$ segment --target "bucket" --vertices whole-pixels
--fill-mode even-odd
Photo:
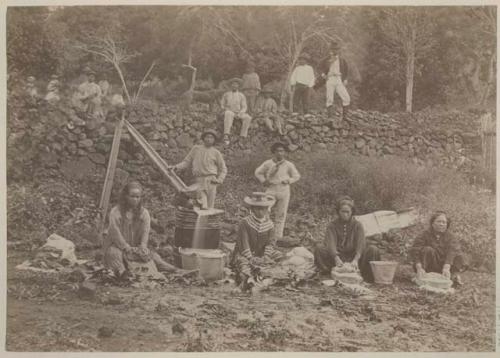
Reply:
[[[213,280],[221,280],[224,276],[224,267],[225,259],[224,261],[225,253],[218,251],[220,252],[202,252],[198,254],[199,274],[203,279],[208,281]]]
[[[224,274],[225,255],[221,250],[184,248],[180,248],[179,252],[181,256],[182,268],[188,270],[199,270],[199,276],[208,281],[222,279]]]
[[[394,261],[370,261],[375,283],[380,284],[392,284],[395,273],[398,263]]]

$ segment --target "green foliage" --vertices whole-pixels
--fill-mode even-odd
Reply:
[[[48,13],[47,7],[10,7],[7,13],[7,64],[9,73],[18,72],[22,73],[26,76],[33,75],[37,76],[52,73],[56,68],[57,64],[57,60],[53,53],[51,43],[45,28],[45,24]]]
[[[403,257],[415,236],[428,227],[428,219],[434,210],[445,210],[453,221],[452,231],[462,243],[465,252],[471,256],[473,267],[484,266],[489,269],[494,269],[495,259],[495,198],[489,193],[480,194],[456,171],[439,168],[432,168],[414,165],[402,158],[372,158],[348,155],[333,155],[327,152],[318,152],[305,155],[292,155],[292,159],[301,174],[301,180],[292,186],[292,196],[289,211],[300,217],[314,217],[315,222],[323,222],[334,217],[336,200],[343,195],[349,195],[354,199],[358,215],[380,210],[401,210],[413,207],[420,213],[422,221],[419,225],[406,230],[400,235],[396,235],[401,246],[400,253]],[[262,190],[253,173],[256,167],[271,156],[265,152],[261,152],[231,162],[229,169],[232,174],[224,183],[224,200],[232,198],[224,203],[226,212],[234,212],[246,193],[257,190]]]

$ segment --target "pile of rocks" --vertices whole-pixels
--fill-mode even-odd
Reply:
[[[304,115],[282,113],[285,123],[285,138],[291,151],[319,151],[346,152],[369,156],[380,156],[395,155],[409,158],[419,163],[459,167],[467,161],[477,161],[480,157],[480,138],[477,131],[479,124],[477,116],[459,112],[447,112],[433,117],[431,113],[409,114],[387,114],[358,110],[353,110],[342,123],[336,118],[330,119],[323,112]],[[37,145],[36,150],[41,154],[37,161],[47,166],[57,167],[65,158],[86,157],[95,164],[105,166],[111,148],[115,126],[119,116],[111,111],[104,122],[82,117],[67,103],[62,102],[54,106],[46,104],[35,108],[9,106],[8,135],[8,149],[18,149],[25,145]],[[126,109],[126,118],[167,161],[186,153],[193,144],[198,141],[204,128],[210,127],[222,132],[223,122],[219,114],[209,113],[205,107],[194,106],[189,114],[179,115],[175,106],[150,101],[141,103]],[[255,119],[250,130],[250,141],[243,146],[235,143],[222,150],[227,155],[243,151],[250,152],[279,139],[275,134],[270,133]],[[144,153],[125,130],[123,134],[119,158],[119,167],[126,163],[137,170],[146,162]],[[238,134],[238,122],[232,130]]]

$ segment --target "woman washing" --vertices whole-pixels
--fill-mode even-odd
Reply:
[[[317,247],[314,254],[315,258],[315,264],[322,273],[330,273],[333,267],[342,267],[344,263],[348,263],[355,269],[359,270],[364,281],[369,282],[374,282],[373,273],[369,261],[380,261],[380,253],[378,248],[372,245],[366,246],[364,230],[362,224],[353,217],[354,213],[354,202],[350,197],[346,196],[340,199],[336,206],[338,217],[328,225],[325,236],[324,246]]]
[[[118,205],[114,206],[109,215],[109,222],[108,233],[104,241],[104,263],[106,267],[112,270],[121,276],[128,269],[127,265],[127,261],[139,257],[144,260],[152,259],[160,271],[174,272],[179,270],[176,267],[166,262],[155,252],[149,251],[148,246],[149,236],[151,224],[151,219],[148,211],[142,204],[143,189],[139,182],[134,181],[127,184],[123,189],[120,196]]]
[[[461,286],[462,282],[458,273],[465,270],[466,266],[458,241],[449,231],[451,221],[443,211],[437,211],[431,216],[429,229],[423,232],[415,241],[410,251],[410,255],[413,259],[415,269],[418,277],[422,277],[427,272],[435,272],[440,273],[447,278],[452,280],[457,284]]]

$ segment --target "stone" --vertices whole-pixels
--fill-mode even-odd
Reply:
[[[108,305],[119,305],[123,303],[125,303],[124,302],[120,295],[116,294],[111,294],[110,296],[105,299],[104,303]]]
[[[316,143],[311,146],[311,150],[314,152],[325,150],[327,149],[327,145],[325,143],[321,142],[320,143]]]
[[[154,125],[154,129],[159,132],[164,132],[168,130],[168,127],[166,125],[159,123],[158,123]]]
[[[285,132],[289,132],[295,129],[295,126],[291,124],[286,124],[285,127]]]
[[[364,138],[357,138],[355,142],[355,146],[357,149],[361,149],[365,147],[366,142]]]
[[[384,146],[382,149],[384,154],[394,154],[394,150],[392,148],[388,146]]]
[[[92,147],[94,143],[93,142],[91,139],[83,139],[78,142],[78,146],[81,148],[87,148]]]
[[[79,269],[74,269],[68,276],[68,280],[71,282],[77,283],[81,283],[85,281],[87,277],[83,270]]]
[[[106,158],[104,155],[97,153],[92,153],[88,155],[88,157],[93,163],[101,165],[105,165],[106,163]]]
[[[288,148],[290,152],[296,152],[294,151],[298,150],[299,147],[297,145],[293,144],[290,144],[289,143]]]
[[[97,289],[97,287],[95,283],[88,281],[84,281],[80,283],[78,292],[78,296],[82,299],[86,299],[86,300],[95,298]]]
[[[80,133],[78,136],[78,138],[81,142],[81,140],[85,140],[87,137],[86,133],[82,133],[84,132]]]
[[[177,143],[174,139],[170,138],[167,141],[167,143],[168,147],[172,149],[176,149],[178,147]]]
[[[299,138],[299,137],[298,133],[294,130],[288,133],[288,137],[293,141],[297,141]]]
[[[98,337],[101,338],[108,338],[112,336],[114,332],[114,329],[110,327],[106,326],[103,326],[99,328],[98,333]]]
[[[194,144],[192,139],[189,135],[185,133],[176,138],[178,139],[176,140],[179,147],[184,148],[191,148],[193,145]]]

